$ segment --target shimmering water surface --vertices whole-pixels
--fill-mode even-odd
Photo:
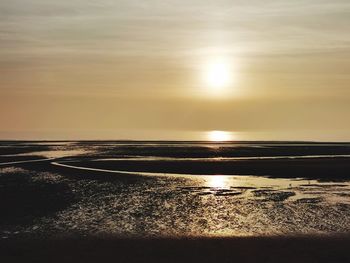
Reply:
[[[40,142],[2,142],[0,150],[0,185],[4,190],[1,195],[1,209],[7,213],[0,222],[1,238],[9,238],[19,235],[55,235],[64,233],[91,234],[111,233],[119,235],[144,236],[185,235],[229,235],[262,235],[312,233],[342,233],[350,231],[350,172],[347,178],[350,144],[282,143],[264,142],[240,143],[110,142]],[[264,162],[272,159],[282,161],[282,168],[270,174],[259,175],[253,174],[234,174],[231,169],[243,161],[255,161]],[[329,163],[329,173],[324,173],[318,178],[317,174],[307,175],[302,168],[310,161]],[[198,173],[192,165],[197,162],[215,164],[208,173]],[[295,165],[302,166],[295,175],[290,171]],[[216,174],[214,169],[219,169],[222,173]],[[337,171],[342,171],[341,176],[337,176]],[[256,163],[242,163],[248,166]],[[227,165],[227,169],[222,169],[222,165]],[[298,161],[291,165],[290,160]]]

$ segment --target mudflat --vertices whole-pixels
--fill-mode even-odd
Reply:
[[[244,262],[349,262],[348,248],[350,237],[350,145],[345,143],[265,142],[241,142],[219,143],[197,142],[114,142],[107,141],[90,142],[0,142],[0,208],[3,212],[0,218],[1,256],[4,262],[30,260],[60,262],[111,260],[122,262],[186,262],[191,261],[214,262],[219,261],[230,262],[240,260]]]

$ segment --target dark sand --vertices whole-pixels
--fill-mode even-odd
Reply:
[[[54,239],[26,240],[13,240],[6,242],[0,241],[0,262],[110,262],[235,262],[309,262],[324,262],[341,263],[350,262],[350,255],[349,250],[350,240],[349,236],[325,237],[269,237],[213,238],[160,238],[138,239],[111,237],[87,237],[82,239],[76,238],[62,237]]]
[[[350,155],[350,144],[304,143],[283,143],[265,142],[224,144],[204,143],[191,143],[79,142],[60,143],[12,142],[1,142],[0,147],[0,262],[7,262],[328,262],[350,262],[350,163],[346,157],[266,160],[191,160],[187,158],[323,155]],[[60,163],[101,169],[163,173],[195,174],[191,177],[148,176],[80,170],[52,165],[53,161]],[[99,160],[113,158],[135,158],[156,156],[176,158],[166,161],[150,160]],[[1,163],[45,159],[43,162],[6,164]],[[214,174],[234,175],[238,176],[227,179]],[[213,174],[209,179],[201,174]],[[257,184],[250,184],[256,178]]]

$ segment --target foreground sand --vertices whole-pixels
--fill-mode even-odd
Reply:
[[[0,172],[0,262],[350,262],[348,250],[350,243],[350,166],[349,157],[295,158],[231,160],[227,161],[223,158],[261,156],[307,155],[350,155],[350,144],[327,145],[321,144],[284,145],[278,144],[213,145],[161,144],[154,145],[142,144],[125,145],[118,143],[71,142],[59,144],[17,143],[3,143],[0,152],[1,161]],[[84,170],[72,167],[56,166],[53,162],[94,169]],[[99,171],[95,169],[124,170],[130,173],[113,173]],[[40,159],[40,162],[26,162],[32,159]],[[152,172],[156,175],[145,175],[141,172]],[[217,236],[229,236],[224,239]]]
[[[350,262],[349,246],[350,242],[350,236],[284,237],[255,237],[233,238],[168,238],[138,239],[118,238],[111,236],[107,237],[86,237],[82,239],[65,237],[53,239],[39,239],[0,241],[0,262],[7,262],[124,262],[250,262],[330,262],[334,263],[341,262]]]

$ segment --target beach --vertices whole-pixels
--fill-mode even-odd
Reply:
[[[70,263],[82,257],[88,262],[102,256],[105,260],[118,256],[120,262],[152,261],[156,262],[201,261],[206,262],[240,260],[248,262],[278,262],[282,257],[284,262],[345,262],[349,257],[345,249],[349,243],[350,221],[350,188],[349,165],[350,144],[340,143],[261,142],[210,143],[206,142],[109,142],[105,141],[35,142],[8,142],[1,142],[0,155],[0,209],[4,212],[0,219],[1,253],[6,261],[23,259],[25,255],[46,259],[55,255],[55,262],[61,262],[71,254]],[[68,252],[62,256],[59,252],[63,250]]]

